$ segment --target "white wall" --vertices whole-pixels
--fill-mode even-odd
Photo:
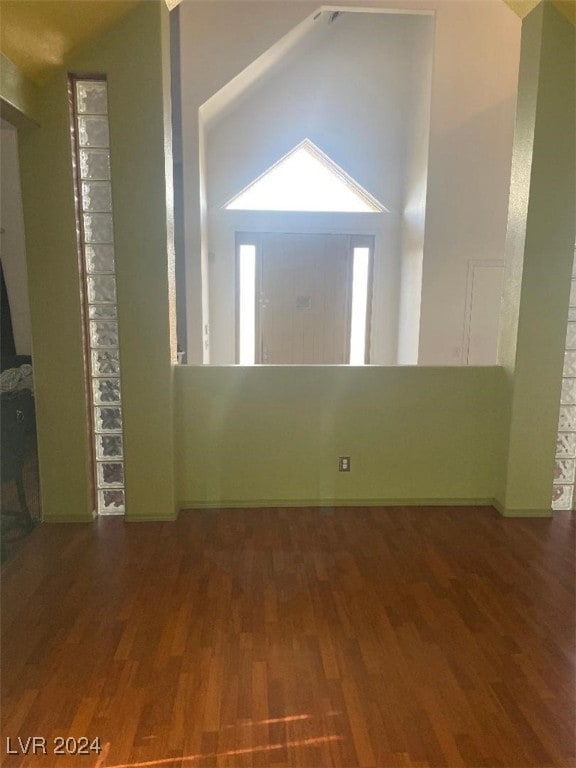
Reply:
[[[371,361],[375,364],[396,364],[397,356],[398,300],[400,289],[400,238],[407,158],[412,158],[412,141],[417,132],[414,125],[414,104],[429,103],[429,93],[421,94],[431,78],[420,75],[431,68],[430,44],[434,19],[428,15],[344,13],[330,24],[328,12],[319,18],[293,49],[240,95],[206,121],[206,171],[209,218],[211,336],[211,362],[221,364],[234,363],[234,231],[338,232],[375,235]],[[360,215],[282,214],[275,213],[259,214],[222,210],[226,202],[306,137],[310,139],[389,209],[389,213]],[[419,175],[425,178],[426,165],[420,152]]]
[[[435,33],[428,163],[428,178],[418,361],[422,364],[461,364],[469,261],[502,259],[504,249],[521,20],[500,0],[426,0],[411,2],[364,3],[360,6],[435,11]],[[180,7],[183,152],[188,343],[189,362],[202,361],[202,292],[200,246],[198,112],[202,104],[245,70],[254,61],[319,7],[311,3],[203,2],[184,0]],[[415,352],[414,305],[420,279],[418,262],[414,270],[406,260],[400,271],[396,301],[404,301],[400,313],[412,319],[412,332],[398,340],[403,362],[411,362]],[[401,197],[402,214],[417,181],[406,179],[406,197]],[[358,179],[378,197],[384,181],[380,178],[374,187],[371,180]],[[407,254],[411,246],[406,227],[400,239]],[[346,121],[342,128],[345,133],[354,129],[355,123]],[[499,304],[497,296],[487,311],[498,312]],[[426,141],[420,133],[420,150],[423,154]],[[417,218],[421,238],[422,215]]]
[[[504,255],[519,58],[521,20],[500,0],[441,2],[437,10],[431,113],[429,163],[423,272],[419,364],[464,364],[463,352],[467,279],[470,261],[502,259]],[[484,311],[499,314],[500,297],[496,294]],[[496,349],[494,345],[492,363],[496,363]]]
[[[31,355],[30,313],[29,306],[22,205],[18,153],[18,138],[16,129],[3,122],[0,137],[0,198],[1,226],[3,230],[0,253],[10,307],[16,351],[20,355]]]
[[[429,34],[421,41],[421,55],[411,59],[412,79],[421,86],[413,93],[412,121],[405,126],[408,133],[406,139],[409,150],[406,155],[402,218],[400,238],[401,267],[399,295],[397,362],[401,364],[417,364],[420,338],[420,319],[425,230],[430,115],[432,84],[432,67],[429,63],[433,60],[434,36]]]

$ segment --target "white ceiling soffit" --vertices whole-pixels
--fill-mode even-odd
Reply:
[[[224,207],[229,210],[360,213],[377,213],[388,212],[384,206],[315,145],[310,139],[305,139],[240,192]]]

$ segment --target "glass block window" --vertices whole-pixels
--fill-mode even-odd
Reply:
[[[75,178],[77,190],[79,239],[83,290],[89,384],[92,414],[92,432],[97,514],[123,514],[125,510],[121,386],[115,266],[108,113],[107,84],[104,79],[89,79],[71,78],[72,123],[75,148]]]
[[[556,453],[552,500],[552,510],[572,510],[574,506],[574,489],[576,474],[576,248],[572,275],[565,349],[565,354]]]

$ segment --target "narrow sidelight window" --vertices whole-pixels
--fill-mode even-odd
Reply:
[[[254,365],[255,361],[255,299],[256,277],[256,246],[251,244],[241,244],[239,248],[239,347],[239,365]]]
[[[353,268],[351,314],[350,347],[350,365],[363,365],[366,361],[367,318],[369,280],[370,252],[369,247],[353,247]]]

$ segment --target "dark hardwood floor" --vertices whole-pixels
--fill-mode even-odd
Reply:
[[[537,768],[574,766],[574,516],[561,514],[550,520],[506,520],[489,508],[341,509],[226,510],[183,513],[176,523],[125,524],[119,519],[103,519],[93,525],[41,525],[2,568],[2,767],[7,768],[105,768],[243,768],[414,767]],[[101,739],[101,754],[55,756],[54,737],[72,737],[67,748],[78,748],[82,736]],[[29,736],[45,737],[47,754],[23,754]]]

